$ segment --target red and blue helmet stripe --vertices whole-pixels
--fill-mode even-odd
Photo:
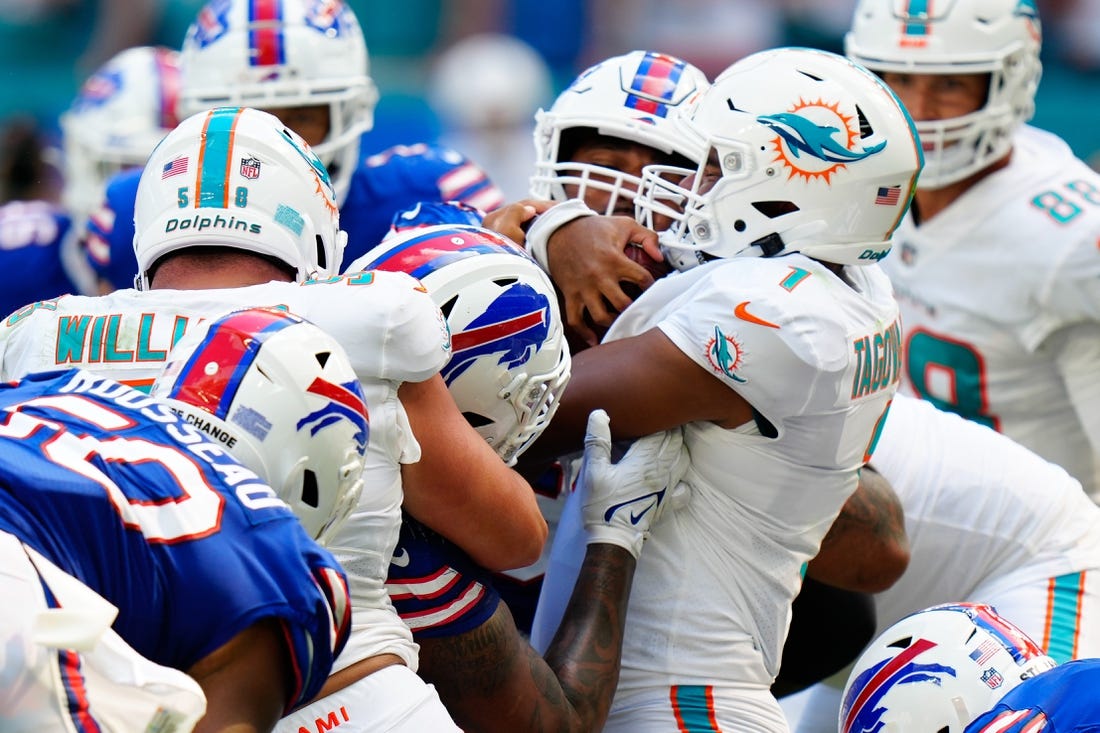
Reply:
[[[166,129],[172,129],[178,125],[178,103],[180,92],[180,77],[179,66],[173,59],[174,52],[161,48],[157,48],[154,54],[154,60],[156,77],[159,81],[158,87],[159,105],[159,127]]]
[[[405,272],[420,280],[449,264],[485,253],[499,253],[528,258],[527,254],[509,241],[484,229],[456,225],[448,227],[445,232],[430,232],[412,237],[389,250],[381,256],[367,264],[363,269]]]
[[[627,96],[624,104],[628,108],[663,118],[667,116],[670,104],[674,101],[675,91],[686,67],[685,62],[666,55],[653,52],[647,52],[640,63],[627,90]]]
[[[252,309],[231,314],[220,319],[211,326],[180,372],[167,396],[188,403],[224,420],[245,375],[255,360],[262,344],[272,335],[301,321],[288,313],[264,309]],[[218,365],[216,369],[208,369],[210,364]]]
[[[285,41],[283,27],[283,0],[250,0],[249,7],[249,63],[253,66],[275,66],[285,64]]]
[[[995,639],[1012,657],[1017,664],[1022,665],[1032,659],[1046,655],[1037,643],[1022,633],[1019,629],[1008,623],[991,607],[983,604],[940,605],[940,609],[965,613],[974,625],[982,629]]]

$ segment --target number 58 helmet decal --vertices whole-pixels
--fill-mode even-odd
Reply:
[[[135,203],[135,249],[140,287],[147,287],[156,263],[167,254],[195,246],[221,246],[244,250],[278,260],[293,270],[299,283],[313,276],[328,276],[339,272],[346,236],[339,228],[337,202],[326,169],[307,144],[272,115],[249,108],[220,108],[190,116],[166,137],[151,154],[140,180]]]

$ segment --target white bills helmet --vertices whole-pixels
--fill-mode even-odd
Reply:
[[[574,197],[583,199],[586,187],[612,193],[605,214],[613,213],[618,195],[632,198],[640,183],[637,177],[602,166],[569,162],[576,144],[570,136],[582,129],[644,145],[670,155],[678,153],[678,136],[667,124],[670,114],[708,86],[705,73],[677,57],[648,51],[635,51],[610,58],[584,71],[557,98],[549,110],[536,112],[535,144],[537,161],[530,191],[534,198],[562,201],[567,199],[566,185],[578,186],[579,191]]]
[[[856,9],[851,30],[844,39],[847,55],[876,73],[891,72],[910,74],[990,74],[989,91],[984,106],[970,114],[943,120],[916,120],[916,124],[926,157],[926,166],[917,184],[921,188],[937,189],[975,173],[1005,155],[1011,147],[1013,132],[1032,117],[1041,70],[1040,58],[1041,28],[1035,0],[945,0],[935,3],[918,3],[907,0],[860,0]]]
[[[673,221],[660,238],[669,263],[681,271],[713,258],[779,255],[797,251],[826,262],[845,265],[874,263],[890,252],[892,234],[907,209],[922,161],[911,118],[892,93],[875,76],[840,55],[803,48],[781,48],[753,54],[727,68],[686,114],[673,121],[697,170],[647,165],[635,204],[639,221],[651,228],[661,227],[657,214]]]
[[[100,205],[108,180],[120,170],[142,166],[158,142],[178,124],[179,54],[167,48],[144,46],[126,49],[109,60],[86,80],[71,105],[60,117],[64,154],[64,205],[79,220]]]
[[[839,733],[875,731],[882,733],[962,733],[966,726],[1021,682],[1056,666],[1031,638],[988,605],[961,603],[933,607],[902,619],[878,636],[856,661],[843,692],[839,721]]]
[[[277,2],[258,2],[254,0],[209,0],[186,33],[182,51],[183,78],[180,110],[185,116],[218,106],[246,106],[268,110],[280,108],[328,105],[330,114],[328,136],[313,148],[331,170],[340,201],[345,196],[350,177],[358,164],[360,136],[373,126],[373,110],[378,98],[377,88],[369,75],[368,53],[361,28],[353,12],[340,0],[281,0]]]
[[[554,414],[570,375],[571,361],[555,292],[547,275],[525,251],[500,234],[478,227],[449,224],[412,229],[391,236],[366,258],[363,268],[405,272],[420,279],[444,314],[451,334],[452,357],[441,373],[463,415],[509,466],[539,436]]]
[[[242,463],[269,484],[298,517],[309,535],[322,543],[331,537],[356,505],[363,485],[362,475],[369,432],[368,417],[359,381],[343,348],[323,330],[280,309],[251,308],[208,320],[190,329],[171,351],[164,369],[152,387],[151,395],[164,399],[190,423],[219,442]]]
[[[295,271],[299,282],[315,276],[324,277],[339,273],[347,234],[339,230],[338,208],[326,169],[304,141],[272,115],[254,109],[229,107],[206,111],[188,118],[164,139],[150,157],[139,182],[135,205],[135,248],[139,287],[147,288],[156,262],[167,254],[196,246],[220,246],[241,249],[281,261]]]

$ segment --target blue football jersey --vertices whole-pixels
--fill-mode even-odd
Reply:
[[[120,608],[113,629],[139,652],[156,663],[184,670],[257,621],[272,617],[281,619],[294,667],[291,707],[315,697],[347,639],[350,617],[346,578],[337,561],[307,535],[291,511],[264,482],[160,402],[113,381],[75,370],[31,375],[20,382],[0,384],[0,525]]]
[[[964,733],[1095,733],[1100,730],[1100,659],[1083,659],[1066,663],[1023,682],[1005,695],[992,709],[967,726]]]
[[[16,201],[0,206],[0,312],[6,315],[27,304],[78,291],[62,265],[62,243],[71,228],[71,220],[57,208],[45,202],[30,202]]]
[[[377,245],[387,233],[395,215],[421,202],[458,201],[488,212],[503,203],[503,194],[480,167],[458,152],[438,145],[418,144],[409,146],[398,146],[364,158],[350,179],[348,192],[340,208],[340,226],[349,236],[343,259],[345,266]],[[138,270],[133,250],[134,226],[134,205],[141,169],[132,169],[115,175],[108,183],[104,205],[89,218],[85,243],[88,261],[96,273],[118,288],[131,288]],[[23,299],[4,313],[46,297]]]
[[[457,151],[439,145],[417,144],[409,146],[397,146],[365,158],[350,180],[348,193],[340,211],[340,227],[349,234],[343,261],[346,266],[375,247],[388,232],[395,214],[410,208],[420,202],[437,202],[459,201],[487,213],[504,203],[503,194],[481,168]]]
[[[474,563],[460,548],[407,514],[403,514],[402,526],[387,578],[387,590],[396,609],[416,637],[431,638],[453,636],[475,629],[487,621],[495,611],[501,598],[493,586],[491,573]]]
[[[97,277],[108,282],[116,289],[133,288],[137,265],[133,247],[134,228],[133,219],[136,194],[142,170],[138,168],[122,171],[111,178],[107,185],[103,205],[88,218],[83,243],[87,260]]]

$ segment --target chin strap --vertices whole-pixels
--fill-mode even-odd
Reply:
[[[750,246],[755,246],[760,248],[763,257],[770,257],[780,253],[785,249],[785,244],[779,234],[773,232],[752,242]]]

